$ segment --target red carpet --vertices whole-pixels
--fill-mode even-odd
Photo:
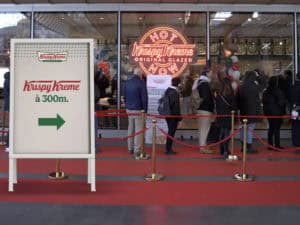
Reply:
[[[79,181],[75,180],[53,181],[47,179],[47,175],[55,170],[55,159],[18,159],[18,174],[37,174],[46,178],[41,180],[25,179],[19,179],[18,184],[14,185],[15,192],[8,194],[8,179],[0,179],[0,198],[2,202],[37,202],[60,203],[93,204],[118,205],[300,205],[300,199],[300,180],[290,181],[278,181],[278,178],[273,181],[259,181],[244,183],[233,181],[209,181],[205,179],[201,181],[165,181],[157,182],[135,181],[97,181],[97,193],[90,193],[90,187],[85,180]],[[228,178],[241,171],[241,161],[230,163],[223,160],[216,160],[220,155],[204,155],[189,149],[175,148],[180,153],[175,156],[167,156],[163,154],[163,149],[159,149],[159,158],[163,160],[157,160],[157,171],[169,177],[190,176],[205,177],[222,176]],[[96,176],[121,176],[126,180],[126,177],[136,176],[141,177],[151,172],[151,161],[139,161],[131,160],[132,156],[127,153],[126,147],[102,147],[102,152],[96,155],[101,159],[96,161]],[[300,156],[293,153],[275,152],[260,149],[260,153],[256,155],[250,155],[247,164],[247,174],[258,176],[300,176]],[[86,175],[88,161],[64,159],[61,164],[62,170],[71,175]],[[8,159],[1,152],[0,165],[0,173],[8,173]],[[293,158],[298,160],[290,160]]]
[[[270,182],[256,182],[242,183],[233,181],[231,182],[168,182],[164,181],[158,182],[111,182],[109,181],[97,182],[97,192],[93,193],[89,193],[89,185],[81,181],[61,181],[25,180],[20,180],[19,184],[15,185],[15,192],[11,193],[7,193],[7,180],[0,179],[0,198],[2,202],[35,202],[58,203],[87,204],[126,205],[300,205],[300,197],[298,194],[300,187],[300,181]]]

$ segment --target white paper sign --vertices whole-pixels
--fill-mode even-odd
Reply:
[[[158,109],[158,101],[162,96],[167,88],[171,86],[171,82],[172,76],[168,75],[147,75],[147,80],[148,102],[148,113],[151,114],[158,114],[157,107]],[[145,140],[146,143],[152,143],[152,118],[147,118],[146,123],[146,127],[151,129],[146,131]],[[162,134],[158,128],[156,131],[156,140],[157,144],[165,144],[166,139],[165,135]],[[168,131],[167,124],[165,120],[166,119],[157,119],[157,127],[161,128],[166,131]]]

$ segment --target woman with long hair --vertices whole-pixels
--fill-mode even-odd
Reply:
[[[226,78],[225,78],[220,81],[220,89],[216,96],[216,111],[218,115],[231,115],[231,111],[236,109],[234,108],[236,108],[235,98],[230,79]],[[227,117],[219,117],[217,118],[217,122],[220,128],[220,133],[219,140],[221,140],[225,138],[230,134],[231,126],[231,117],[229,116]],[[226,159],[229,154],[229,140],[226,141],[220,144],[220,154],[224,156]]]

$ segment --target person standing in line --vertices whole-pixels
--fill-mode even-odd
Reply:
[[[9,114],[10,100],[10,72],[6,72],[4,75],[4,83],[3,90],[4,100],[3,113]],[[5,151],[8,152],[9,152],[9,131],[7,131],[5,138]],[[3,120],[2,122],[4,122]]]
[[[98,85],[98,81],[99,77],[97,70],[95,70],[94,77],[94,101],[95,119],[95,149],[96,153],[99,152],[97,139],[98,137],[98,130],[99,122],[97,114],[97,111],[101,109],[99,103],[100,97],[100,90]]]
[[[167,88],[164,94],[168,97],[169,101],[170,111],[170,115],[175,116],[180,116],[180,105],[179,94],[177,88],[181,81],[179,77],[176,77],[172,79],[172,86]],[[168,126],[168,135],[174,138],[176,130],[177,130],[178,122],[182,120],[182,118],[178,117],[176,118],[166,117],[166,121]],[[178,153],[176,152],[172,149],[173,141],[171,138],[167,137],[166,144],[165,154],[170,155]]]
[[[236,109],[234,108],[236,108],[234,91],[232,87],[231,82],[229,78],[222,78],[224,79],[220,81],[220,89],[217,93],[216,98],[216,111],[217,115],[231,115],[231,111]],[[219,140],[223,140],[225,138],[229,136],[231,129],[231,117],[217,117],[217,122],[220,128],[220,133]],[[226,141],[220,144],[220,154],[227,158],[229,154],[229,140]]]
[[[264,91],[263,96],[262,103],[263,101],[263,107],[264,115],[269,116],[280,116],[284,115],[285,109],[285,100],[284,95],[278,86],[278,79],[280,79],[276,76],[272,76],[269,80],[267,89]],[[274,146],[274,143],[276,148],[283,149],[280,145],[280,128],[282,123],[282,119],[280,118],[268,118],[269,127],[268,130],[268,141],[269,145]],[[274,137],[274,142],[273,140]],[[273,148],[268,148],[271,149]]]
[[[247,153],[257,153],[257,150],[252,147],[253,140],[253,136],[251,130],[254,130],[257,122],[259,122],[262,120],[259,118],[255,118],[252,116],[258,116],[262,114],[261,106],[260,93],[260,87],[256,77],[260,76],[254,71],[247,71],[241,86],[240,87],[237,94],[237,101],[241,116],[245,116],[249,115],[249,118],[242,117],[240,120],[247,119]],[[240,139],[243,147],[243,129],[241,129],[240,134]]]
[[[214,100],[210,85],[211,77],[211,71],[203,71],[199,79],[195,79],[192,89],[193,90],[197,88],[198,89],[200,98],[202,99],[199,107],[197,111],[197,115],[199,115],[198,121],[199,139],[199,146],[203,146],[207,145],[207,141],[208,133],[209,132],[212,119],[210,116],[212,116],[214,111]],[[214,153],[214,151],[210,149],[203,147],[199,149],[201,153],[210,154]]]
[[[147,92],[146,83],[144,79],[144,76],[138,67],[133,70],[133,77],[125,83],[124,90],[124,99],[126,111],[129,114],[139,114],[137,115],[128,115],[128,134],[129,136],[137,132],[142,130],[143,122],[141,114],[142,110],[146,113],[148,105],[148,96]],[[143,134],[139,134],[132,138],[128,138],[128,150],[129,154],[135,154],[136,157],[139,156],[141,149],[141,139],[143,136]]]

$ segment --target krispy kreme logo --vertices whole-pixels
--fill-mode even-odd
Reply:
[[[175,29],[171,27],[165,26],[160,26],[151,29],[144,34],[139,40],[134,43],[131,49],[131,57],[135,62],[139,64],[140,68],[147,74],[151,74],[164,75],[168,74],[174,76],[174,77],[180,75],[186,68],[188,64],[192,63],[195,53],[195,44],[189,44],[186,38],[179,32]]]
[[[62,62],[67,60],[67,52],[54,53],[50,53],[38,52],[38,60],[42,62]]]
[[[80,89],[80,85],[81,81],[79,80],[25,80],[24,83],[23,88],[23,92],[42,92],[46,93],[64,91],[79,91]]]

